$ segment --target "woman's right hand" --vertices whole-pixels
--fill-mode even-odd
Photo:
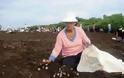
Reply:
[[[51,61],[47,59],[43,59],[42,61],[43,63],[47,63],[47,64],[51,63]]]

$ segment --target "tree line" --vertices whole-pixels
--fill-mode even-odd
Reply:
[[[92,17],[88,19],[80,18],[81,17],[76,17],[79,22],[79,23],[84,29],[85,30],[89,28],[90,29],[94,28],[93,27],[94,25],[96,29],[103,29],[106,33],[108,30],[108,24],[110,24],[112,29],[112,32],[114,32],[119,28],[121,27],[124,28],[124,16],[121,12],[120,14],[114,14],[107,16],[109,15],[102,15],[104,16],[100,18]],[[51,30],[56,30],[59,26],[62,30],[65,26],[65,24],[61,22],[60,22],[56,24],[42,25],[37,25],[29,26],[25,29],[28,29],[30,31],[35,31],[39,29],[39,27],[42,27],[47,28]],[[0,24],[0,29],[1,31],[2,27]]]
[[[117,30],[117,29],[121,27],[124,28],[124,18],[123,14],[119,13],[121,14],[113,14],[109,16],[105,15],[104,14],[102,18],[98,18],[94,17],[87,19],[85,19],[78,17],[77,18],[80,24],[85,28],[90,27],[91,29],[94,24],[96,28],[101,28],[105,31],[108,31],[108,24],[111,24],[111,27],[113,32]]]

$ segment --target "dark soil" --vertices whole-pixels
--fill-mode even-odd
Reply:
[[[50,33],[52,32],[42,33],[38,32],[28,33],[7,33],[0,32],[0,78],[51,78],[54,73],[57,72],[58,67],[60,66],[59,62],[51,63],[53,64],[49,65],[49,69],[47,70],[43,70],[37,71],[38,64],[40,63],[43,58],[48,58],[48,57],[52,50],[53,49],[57,33]],[[124,43],[120,42],[114,41],[111,39],[114,35],[110,33],[101,33],[103,32],[96,33],[92,33],[88,32],[87,34],[91,40],[94,45],[95,45],[102,50],[106,51],[118,58],[123,60],[124,62]],[[78,77],[70,76],[70,78],[124,78],[124,76],[119,73],[108,73],[101,71],[96,71],[98,72],[90,73],[80,73],[80,76]],[[107,58],[106,56],[105,58]]]

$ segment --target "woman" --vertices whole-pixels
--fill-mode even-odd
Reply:
[[[79,63],[80,57],[83,50],[90,44],[91,44],[90,40],[89,39],[86,35],[82,28],[80,27],[76,27],[75,24],[78,23],[77,19],[74,17],[68,17],[64,19],[63,22],[64,22],[66,26],[62,31],[61,30],[57,36],[55,46],[49,58],[50,59],[45,61],[48,63],[49,63],[53,61],[54,62],[57,57],[60,53],[61,51],[63,58],[63,65],[66,65],[70,67],[76,68],[78,63]]]

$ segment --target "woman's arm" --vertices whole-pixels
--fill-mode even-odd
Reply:
[[[91,44],[91,42],[90,40],[82,28],[80,28],[82,34],[82,38],[83,44],[87,47],[89,47],[87,46]]]
[[[61,36],[62,35],[58,34],[56,40],[55,46],[54,49],[53,49],[51,54],[49,58],[49,61],[54,61],[59,54],[60,54],[62,47],[62,41]]]

